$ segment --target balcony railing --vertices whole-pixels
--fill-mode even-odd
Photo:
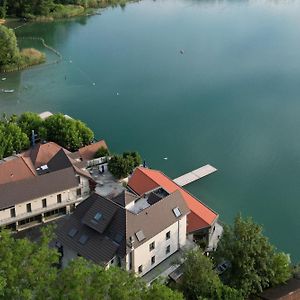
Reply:
[[[67,200],[60,203],[56,203],[45,207],[43,208],[39,208],[26,213],[18,214],[14,217],[3,219],[0,220],[0,226],[3,225],[10,224],[26,218],[32,217],[38,215],[42,213],[45,213],[54,209],[58,209],[66,206],[72,204],[83,201],[84,200],[89,196],[89,193],[84,193],[80,196],[77,196],[77,198],[73,200]]]

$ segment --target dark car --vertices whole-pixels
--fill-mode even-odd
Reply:
[[[229,261],[225,261],[216,266],[215,271],[218,272],[216,273],[220,275],[224,273],[225,271],[231,267],[231,263]]]

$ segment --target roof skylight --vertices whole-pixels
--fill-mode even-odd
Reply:
[[[135,233],[135,234],[139,242],[140,242],[145,239],[145,236],[142,230],[139,231]]]
[[[88,240],[88,236],[84,234],[82,235],[81,236],[79,240],[79,243],[83,244],[82,245],[86,244],[87,240]]]
[[[182,214],[178,207],[177,207],[173,209],[173,212],[174,214],[177,218],[182,215]]]
[[[68,232],[68,236],[72,237],[72,238],[77,234],[78,230],[75,228],[73,228]]]
[[[98,221],[102,218],[102,214],[99,212],[97,212],[94,217],[94,220]]]

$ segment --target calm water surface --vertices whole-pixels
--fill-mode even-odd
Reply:
[[[114,151],[120,152],[129,149],[138,150],[151,167],[161,169],[172,178],[208,163],[218,168],[218,172],[189,186],[189,190],[219,213],[223,221],[230,222],[239,211],[246,215],[252,215],[257,221],[265,226],[266,233],[278,248],[290,253],[295,261],[300,259],[300,133],[300,6],[299,1],[235,1],[145,0],[139,3],[127,5],[124,10],[118,8],[105,10],[102,15],[44,24],[30,24],[18,30],[18,36],[40,36],[62,53],[64,60],[59,64],[34,68],[30,70],[8,75],[5,82],[0,81],[0,87],[17,89],[14,94],[0,94],[0,112],[19,113],[25,110],[63,112],[87,122],[94,130],[98,138],[104,137]],[[21,46],[32,46],[42,49],[38,42],[21,41]],[[55,60],[55,56],[47,51],[49,61]]]

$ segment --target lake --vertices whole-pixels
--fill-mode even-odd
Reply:
[[[94,130],[97,138],[105,138],[113,151],[138,150],[150,167],[160,169],[172,178],[208,163],[218,168],[217,172],[190,185],[187,189],[219,213],[222,221],[231,222],[239,211],[245,216],[252,216],[259,223],[264,225],[265,232],[279,249],[290,253],[295,261],[300,261],[300,137],[300,34],[299,1],[245,1],[145,0],[137,3],[128,4],[125,8],[108,8],[99,15],[41,24],[29,24],[17,30],[18,37],[42,36],[48,44],[58,50],[63,56],[63,62],[34,68],[22,72],[5,75],[8,79],[0,82],[0,88],[15,89],[15,93],[9,94],[0,93],[0,111],[11,114],[30,110],[37,112],[47,111],[61,112],[83,120]],[[57,59],[54,54],[43,48],[39,41],[19,40],[22,47],[34,46],[46,52],[49,63]]]

